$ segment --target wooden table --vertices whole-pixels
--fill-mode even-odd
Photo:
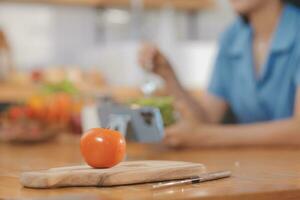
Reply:
[[[18,177],[21,171],[42,169],[60,166],[81,164],[82,160],[79,152],[78,137],[69,138],[43,144],[31,145],[16,145],[0,144],[0,198],[13,198],[28,199],[28,198],[47,199],[114,199],[210,199],[254,199],[258,200],[265,199],[278,199],[285,200],[300,199],[300,149],[291,149],[287,148],[279,149],[275,148],[271,149],[253,148],[229,149],[209,149],[187,150],[177,151],[168,149],[160,145],[128,144],[128,160],[154,159],[190,161],[202,163],[206,165],[208,171],[223,170],[233,170],[233,177],[228,179],[194,185],[189,185],[170,188],[162,190],[151,190],[151,184],[127,186],[110,188],[97,188],[93,187],[83,188],[39,189],[33,189],[23,188],[18,181]]]

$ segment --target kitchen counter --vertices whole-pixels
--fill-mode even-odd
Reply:
[[[185,150],[179,151],[168,149],[158,144],[140,144],[132,143],[128,144],[128,160],[178,160],[196,162],[202,163],[206,165],[208,171],[232,170],[233,174],[231,178],[199,184],[174,187],[160,190],[152,190],[150,184],[105,188],[88,187],[84,188],[36,189],[23,188],[19,182],[18,177],[22,171],[45,169],[53,167],[83,164],[79,150],[79,136],[69,136],[48,143],[31,145],[0,144],[0,198],[11,198],[30,199],[34,198],[43,199],[47,196],[47,200],[52,199],[153,199],[207,199],[211,200],[220,199],[254,199],[258,200],[267,199],[300,199],[300,149],[284,148],[255,148],[223,149],[201,149]]]

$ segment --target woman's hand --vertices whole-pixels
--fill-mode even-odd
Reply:
[[[138,56],[140,65],[145,69],[153,72],[165,79],[165,80],[174,75],[172,68],[167,59],[160,51],[156,46],[149,44],[144,44],[141,48]]]
[[[196,121],[198,122],[207,121],[204,110],[194,98],[184,88],[180,83],[175,74],[171,66],[166,58],[156,47],[152,45],[146,44],[141,49],[139,53],[139,61],[141,66],[147,70],[151,71],[161,76],[165,81],[165,87],[166,91],[169,95],[174,96],[175,102],[174,100],[174,105],[181,114],[182,118],[189,121]]]
[[[165,137],[163,142],[168,146],[174,148],[197,147],[201,147],[208,146],[208,144],[210,137],[209,135],[202,131],[201,125],[191,121],[183,120],[172,126],[166,129],[165,133]]]

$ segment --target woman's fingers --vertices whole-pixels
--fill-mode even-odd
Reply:
[[[139,62],[142,67],[147,70],[151,71],[153,70],[154,60],[155,54],[156,54],[158,50],[157,49],[154,45],[147,44],[143,44],[139,51]]]
[[[143,44],[139,51],[139,62],[140,64],[145,70],[150,71],[162,77],[163,78],[165,78],[169,76],[174,76],[174,74],[171,66],[166,58],[159,50],[155,45],[149,44]]]
[[[178,141],[178,138],[170,136],[171,137],[165,137],[163,141],[163,143],[167,146],[174,148],[179,147],[181,143],[179,139]]]
[[[182,120],[184,121],[180,121],[174,125],[167,128],[166,127],[164,141],[164,145],[165,144],[170,147],[174,148],[178,148],[191,147],[200,146],[200,141],[203,142],[201,138],[200,140],[199,138],[199,132],[197,133],[199,126],[191,121]],[[205,135],[203,135],[203,138],[205,138]],[[199,139],[195,140],[195,137]]]
[[[165,130],[165,136],[163,142],[164,144],[173,148],[177,148],[181,146],[182,141],[179,136],[180,133],[177,131],[180,131],[177,126],[179,125],[174,125],[170,127]]]
[[[174,105],[176,109],[176,111],[178,111],[180,115],[179,117],[182,119],[187,120],[194,122],[194,121],[199,122],[199,119],[195,115],[194,111],[190,109],[185,102],[178,100],[179,101],[175,101]]]

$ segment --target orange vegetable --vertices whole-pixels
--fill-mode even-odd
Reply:
[[[81,138],[80,142],[80,146],[81,154],[89,166],[96,168],[109,168],[114,166],[121,162],[124,159],[126,151],[126,143],[124,138],[120,132],[114,130],[99,128],[94,128],[85,133]]]
[[[32,96],[27,103],[27,105],[30,109],[34,118],[40,119],[44,119],[46,112],[46,107],[45,98],[41,96]]]

